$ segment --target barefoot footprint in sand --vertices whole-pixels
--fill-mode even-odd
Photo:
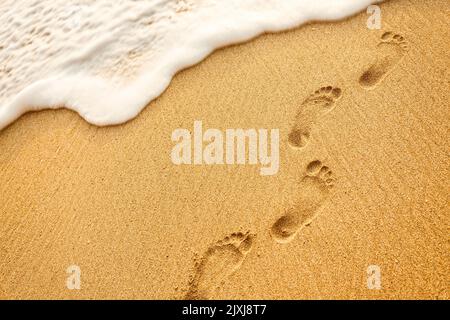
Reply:
[[[287,210],[286,214],[277,220],[271,228],[271,234],[274,240],[280,243],[287,243],[294,239],[296,235],[302,228],[310,223],[316,217],[319,210],[329,196],[334,183],[333,175],[330,169],[319,161],[312,161],[307,168],[307,174],[301,181],[299,187],[300,194],[296,205]]]
[[[382,81],[393,68],[398,64],[405,54],[408,49],[408,45],[403,36],[390,32],[386,32],[381,36],[382,42],[378,43],[377,49],[378,53],[376,59],[360,77],[359,82],[361,86],[368,89],[372,88]]]
[[[289,144],[294,148],[302,148],[307,145],[310,139],[312,127],[316,124],[320,117],[334,109],[336,101],[342,96],[342,89],[329,86],[328,87],[324,87],[318,90],[306,99],[302,104],[296,116],[295,123],[289,135]]]
[[[253,245],[255,235],[248,233],[233,233],[233,234],[209,247],[205,254],[196,264],[195,269],[195,273],[189,284],[188,292],[185,298],[190,300],[207,299],[211,296],[220,284],[225,281],[228,277],[239,269]]]

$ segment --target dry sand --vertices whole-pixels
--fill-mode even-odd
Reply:
[[[342,22],[310,24],[290,32],[263,36],[249,43],[220,50],[199,65],[180,73],[166,92],[149,106],[136,120],[122,126],[103,128],[91,126],[70,111],[50,111],[28,114],[0,134],[0,299],[59,298],[65,299],[120,298],[171,299],[195,298],[240,299],[286,299],[347,298],[366,299],[449,298],[449,97],[449,25],[450,9],[447,1],[397,0],[382,4],[383,30],[370,30],[365,26],[368,15],[364,13]],[[255,166],[174,166],[170,158],[172,131],[178,128],[192,128],[194,120],[201,120],[207,128],[280,128],[281,136],[281,172],[275,177],[262,177]],[[318,89],[327,85],[340,90],[324,89],[319,95],[330,97],[326,113],[311,111],[308,97]],[[81,290],[67,290],[66,270],[71,264],[81,267]],[[368,290],[367,284],[368,265],[379,265],[382,275],[382,290]],[[321,178],[307,176],[307,165],[313,171],[327,165],[335,182],[332,189]],[[287,142],[303,143],[296,133],[310,133],[309,144],[296,150]],[[386,31],[393,31],[385,40],[380,39]]]

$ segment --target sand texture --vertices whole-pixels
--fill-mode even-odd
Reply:
[[[0,299],[186,299],[449,299],[449,118],[450,8],[447,1],[396,0],[382,4],[383,24],[381,31],[366,28],[366,12],[342,22],[310,24],[286,33],[266,35],[248,43],[219,50],[202,63],[178,74],[167,91],[139,116],[123,126],[100,128],[88,124],[74,113],[66,110],[29,113],[0,133]],[[192,129],[195,120],[202,120],[204,128],[280,128],[280,172],[274,176],[260,176],[258,166],[175,166],[170,159],[172,132],[178,128]],[[367,289],[367,269],[371,264],[381,267],[382,290]],[[67,268],[73,264],[81,268],[81,290],[67,290]]]

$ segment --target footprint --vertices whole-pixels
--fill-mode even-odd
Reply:
[[[224,282],[228,277],[239,269],[253,245],[255,238],[254,234],[233,233],[233,234],[209,247],[205,254],[200,260],[196,262],[195,273],[190,281],[188,291],[186,295],[186,299],[191,300],[204,300],[209,298],[214,292],[220,284]]]
[[[296,116],[295,124],[289,135],[289,144],[294,148],[302,148],[306,146],[310,139],[312,127],[316,124],[319,119],[319,117],[334,109],[336,101],[342,96],[342,89],[329,86],[328,87],[324,87],[318,90],[310,96],[302,103],[301,107]]]
[[[378,52],[378,56],[375,61],[360,77],[359,82],[361,86],[368,89],[372,88],[382,81],[398,62],[400,62],[408,49],[408,45],[403,36],[390,32],[386,32],[381,36],[382,41],[377,45]]]
[[[293,240],[298,232],[305,226],[309,224],[316,216],[318,211],[330,194],[330,191],[334,184],[333,174],[329,168],[325,166],[319,161],[312,161],[307,168],[307,175],[301,180],[299,188],[300,195],[296,205],[287,210],[286,214],[277,220],[271,228],[271,234],[274,240],[279,243],[287,243]]]

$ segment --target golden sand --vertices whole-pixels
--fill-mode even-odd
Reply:
[[[103,128],[91,126],[70,111],[47,111],[27,115],[0,133],[0,299],[75,299],[110,298],[174,299],[195,298],[236,299],[394,299],[448,299],[449,241],[449,61],[449,8],[445,1],[397,0],[382,4],[383,30],[370,30],[366,27],[367,13],[337,23],[313,23],[290,32],[262,36],[252,42],[219,50],[204,62],[177,75],[169,89],[135,120],[122,126]],[[270,177],[261,176],[255,166],[174,166],[170,160],[172,130],[179,128],[191,128],[197,119],[210,128],[280,128],[280,174]],[[367,289],[367,267],[377,264],[381,271],[382,290]],[[81,290],[67,290],[67,268],[73,264],[81,268]],[[322,105],[325,98],[326,110],[316,111],[310,103]]]

